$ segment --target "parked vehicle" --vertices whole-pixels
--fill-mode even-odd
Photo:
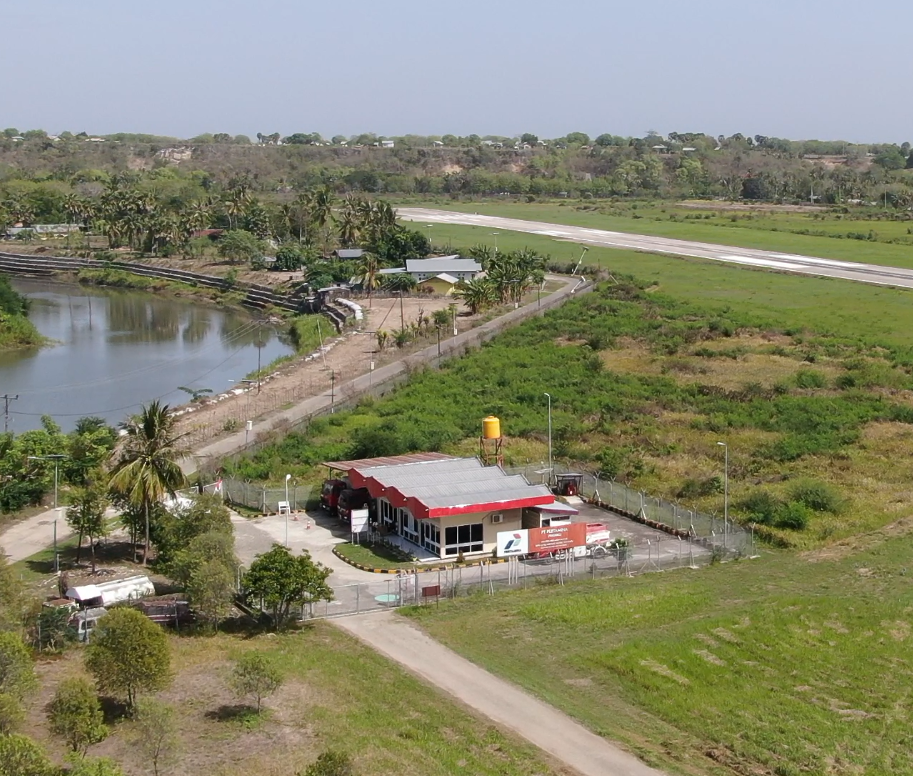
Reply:
[[[107,614],[108,610],[103,607],[91,607],[78,612],[70,619],[69,623],[76,631],[78,641],[83,643],[89,641],[92,633],[97,626],[99,620]]]
[[[67,590],[66,597],[75,602],[81,608],[104,607],[145,597],[155,595],[155,586],[147,576],[138,575],[130,577],[96,584],[74,586]]]
[[[151,601],[147,600],[134,602],[133,606],[154,622],[164,625],[172,625],[177,627],[194,621],[195,617],[187,601],[174,599],[160,599]]]
[[[339,518],[347,522],[351,522],[351,511],[355,509],[361,509],[368,508],[373,516],[374,508],[374,501],[366,488],[353,489],[347,488],[340,493],[338,498],[337,511]]]
[[[326,479],[323,484],[320,496],[320,506],[331,515],[337,514],[338,502],[340,494],[349,487],[349,483],[343,479]]]

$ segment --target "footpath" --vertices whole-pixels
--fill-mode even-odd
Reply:
[[[333,621],[335,625],[359,639],[380,653],[400,664],[412,673],[457,699],[502,727],[510,730],[585,776],[661,776],[661,772],[641,763],[638,759],[597,735],[558,710],[463,658],[437,642],[393,612],[342,618]]]

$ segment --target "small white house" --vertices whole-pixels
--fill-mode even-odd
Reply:
[[[395,144],[396,143],[392,140],[382,140],[381,143],[381,147],[390,149],[394,148]]]
[[[439,277],[442,273],[458,280],[471,280],[478,276],[483,270],[482,266],[473,259],[462,258],[458,255],[424,259],[407,259],[405,271],[413,276],[418,283],[434,278]]]

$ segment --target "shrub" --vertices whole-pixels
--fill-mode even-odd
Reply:
[[[804,530],[808,525],[811,516],[811,512],[804,504],[797,502],[790,502],[784,505],[778,510],[776,518],[776,527],[794,530]]]
[[[827,383],[825,375],[818,370],[806,369],[801,369],[795,374],[794,381],[797,387],[801,389],[818,389],[826,387]]]
[[[724,484],[721,477],[717,476],[713,476],[705,479],[687,479],[682,485],[677,493],[678,498],[699,498],[722,493],[724,489]]]
[[[844,506],[844,500],[836,489],[825,483],[813,480],[802,480],[794,484],[790,489],[790,501],[804,505],[808,509],[818,512],[829,512],[836,515],[841,512]]]
[[[771,525],[775,522],[778,510],[783,506],[782,502],[770,493],[762,490],[755,490],[737,504],[737,508],[745,513],[752,521],[765,525]]]

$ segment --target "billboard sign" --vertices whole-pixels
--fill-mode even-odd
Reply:
[[[529,535],[530,531],[525,529],[510,531],[502,531],[497,533],[497,557],[523,556],[529,553]]]
[[[528,546],[528,553],[548,553],[587,545],[587,528],[585,523],[571,523],[569,524],[529,529]]]
[[[351,510],[351,532],[355,534],[366,532],[369,530],[369,511],[366,507],[365,509],[355,509]]]

